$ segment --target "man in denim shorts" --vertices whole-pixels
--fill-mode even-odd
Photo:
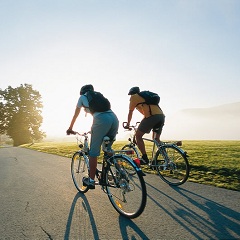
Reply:
[[[119,123],[118,118],[110,108],[108,110],[100,112],[96,112],[92,113],[89,108],[89,102],[87,96],[87,91],[94,91],[93,85],[89,84],[90,85],[85,85],[81,88],[80,92],[80,96],[76,107],[75,112],[70,125],[67,131],[67,135],[74,133],[72,129],[75,122],[79,114],[82,107],[84,108],[87,113],[91,113],[93,116],[93,123],[91,129],[91,137],[89,155],[90,172],[89,177],[83,177],[83,185],[87,186],[91,189],[95,189],[95,181],[94,181],[97,165],[97,157],[100,155],[101,145],[104,137],[107,136],[111,139],[114,140],[118,131]],[[112,140],[110,144],[112,144]]]
[[[160,107],[157,105],[149,105],[143,102],[146,100],[139,95],[140,91],[139,87],[132,87],[129,91],[128,95],[131,95],[130,100],[128,118],[127,124],[124,128],[129,128],[129,127],[132,117],[133,112],[135,108],[141,113],[144,117],[139,125],[137,130],[136,133],[136,139],[137,145],[142,154],[142,159],[140,159],[140,163],[143,164],[148,164],[149,160],[146,151],[144,142],[142,138],[145,133],[150,133],[151,130],[153,130],[153,138],[155,134],[155,138],[159,143],[160,141],[160,135],[161,135],[165,120],[165,116],[162,111]]]

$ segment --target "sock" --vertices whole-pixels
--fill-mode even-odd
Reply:
[[[89,179],[90,182],[94,182],[94,180],[90,178]]]

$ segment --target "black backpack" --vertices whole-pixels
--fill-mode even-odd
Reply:
[[[92,114],[95,112],[104,112],[110,110],[111,106],[109,100],[103,96],[100,92],[92,91],[88,91],[86,94],[89,104],[89,109]]]
[[[153,92],[147,91],[143,91],[139,93],[138,93],[140,97],[141,95],[142,99],[143,97],[145,101],[140,104],[143,104],[144,103],[148,105],[158,105],[160,101],[160,99],[159,95]]]
[[[137,105],[142,104],[147,104],[149,107],[149,112],[151,116],[152,114],[152,113],[150,105],[156,105],[160,108],[158,104],[159,104],[160,100],[160,96],[157,94],[153,92],[147,91],[143,91],[137,94],[142,97],[146,101],[137,104]]]

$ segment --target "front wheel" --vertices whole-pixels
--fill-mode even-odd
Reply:
[[[124,153],[124,154],[129,155],[127,156],[133,159],[133,160],[140,157],[138,152],[136,148],[137,147],[131,144],[126,144],[128,145],[124,145],[121,150],[124,150],[128,152]]]
[[[156,169],[161,179],[170,185],[180,185],[186,182],[189,176],[190,168],[187,157],[185,152],[174,145],[166,145],[159,148],[156,153],[156,156],[153,162]]]
[[[128,218],[135,218],[139,216],[143,212],[146,205],[147,194],[145,182],[142,175],[142,172],[130,158],[124,155],[115,155],[110,159],[108,163],[109,165],[105,174],[105,178],[107,183],[106,190],[110,201],[114,208],[122,215]],[[130,172],[136,174],[129,174]]]
[[[137,146],[135,146],[131,144],[129,144],[125,145],[123,148],[122,146],[122,150],[125,150],[126,152],[127,153],[123,153],[125,154],[133,160],[141,158],[140,157],[140,156],[136,147]],[[132,171],[128,170],[129,174],[133,175],[137,172],[135,170],[131,172]]]
[[[77,152],[73,155],[71,165],[71,173],[73,181],[75,186],[79,192],[84,193],[88,191],[89,189],[88,187],[84,186],[83,185],[82,178],[87,175],[88,175],[88,165],[81,152]]]

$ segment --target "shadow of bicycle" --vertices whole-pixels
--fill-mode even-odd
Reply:
[[[85,195],[80,193],[77,193],[74,198],[71,206],[66,226],[64,240],[73,239],[99,239],[98,231],[97,228],[94,217],[87,199]]]
[[[215,197],[215,201],[210,199],[205,194],[201,195],[201,190],[200,193],[194,192],[183,187],[170,187],[171,190],[166,190],[162,191],[147,182],[148,187],[155,193],[153,194],[148,194],[148,198],[156,204],[158,208],[169,216],[175,221],[175,226],[179,226],[179,229],[182,229],[195,239],[240,239],[240,212],[237,211],[237,205],[239,206],[239,195],[235,194],[238,198],[234,198],[236,208],[232,209],[217,202]],[[161,199],[161,202],[152,196],[159,195]]]
[[[89,203],[86,196],[80,193],[77,193],[74,198],[70,209],[65,231],[64,240],[75,239],[101,239],[101,233],[98,228],[94,217]],[[119,224],[119,228],[122,239],[149,239],[139,227],[131,220],[120,215],[118,220]],[[118,229],[113,234],[112,240],[116,238],[116,233]],[[121,239],[120,236],[116,239]],[[104,219],[107,216],[103,216]],[[117,220],[112,220],[117,222]]]

